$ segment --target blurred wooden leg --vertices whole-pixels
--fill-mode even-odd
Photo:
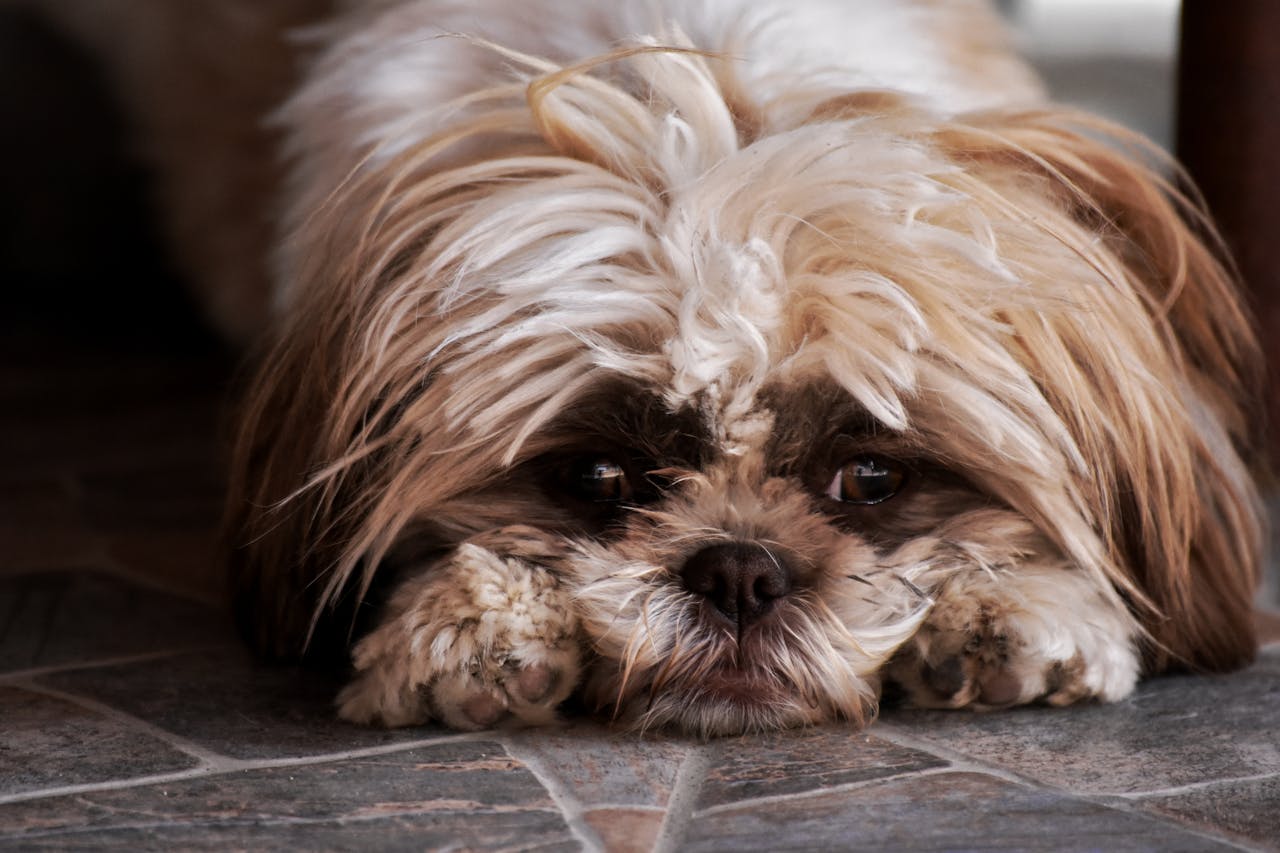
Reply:
[[[1280,3],[1275,0],[1233,0],[1229,3],[1206,0],[1184,0],[1181,25],[1181,51],[1178,73],[1177,152],[1200,187],[1236,258],[1256,309],[1271,376],[1264,403],[1269,416],[1272,460],[1280,461]]]

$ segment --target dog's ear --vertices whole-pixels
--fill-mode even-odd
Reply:
[[[1260,462],[1262,358],[1230,263],[1201,205],[1174,185],[1190,186],[1174,164],[1142,138],[1094,118],[1059,111],[971,115],[944,140],[969,169],[989,169],[994,181],[1029,183],[1055,200],[1056,213],[1035,224],[1098,272],[1107,286],[1132,291],[1143,317],[1099,320],[1099,329],[1114,335],[1074,354],[1082,375],[1091,377],[1091,405],[1108,413],[1081,411],[1069,391],[1045,389],[1096,473],[1091,498],[1114,566],[1123,573],[1116,584],[1130,599],[1149,635],[1148,668],[1157,671],[1172,665],[1224,670],[1251,660],[1256,646],[1251,609],[1262,556],[1264,523],[1254,480]],[[1118,383],[1113,376],[1123,370],[1142,380]],[[1086,435],[1103,427],[1107,436]]]
[[[329,545],[345,536],[340,520],[325,510],[329,502],[322,488],[307,488],[308,478],[318,472],[326,427],[332,421],[324,395],[329,367],[315,337],[283,336],[269,351],[253,361],[258,366],[240,400],[224,529],[233,607],[242,633],[258,653],[275,660],[295,660],[307,653],[308,658],[338,660],[344,644],[323,645],[326,638],[342,639],[343,630],[315,632],[320,644],[309,644],[313,616],[321,611],[324,568],[333,566],[337,555]]]

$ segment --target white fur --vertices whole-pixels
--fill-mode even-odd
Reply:
[[[1161,631],[1161,605],[1192,626],[1180,655],[1207,637],[1218,660],[1236,660],[1244,645],[1213,613],[1241,597],[1258,537],[1236,408],[1252,356],[1225,270],[1194,234],[1194,209],[1144,163],[1109,150],[1090,133],[1124,134],[1046,107],[1024,66],[1001,48],[997,19],[980,3],[807,0],[465,4],[412,0],[361,5],[311,35],[321,50],[303,86],[279,114],[292,164],[279,266],[277,349],[263,367],[241,451],[247,479],[263,457],[275,478],[249,488],[251,505],[280,507],[299,542],[263,513],[251,519],[259,572],[314,591],[313,631],[352,588],[363,595],[388,557],[422,537],[435,555],[410,568],[379,627],[356,648],[357,680],[343,696],[346,717],[398,724],[432,716],[466,728],[506,712],[527,723],[548,719],[555,695],[530,689],[578,673],[577,663],[550,655],[579,627],[590,657],[580,690],[587,701],[640,725],[674,724],[706,735],[873,715],[884,671],[925,704],[979,705],[1121,697],[1136,678],[1142,625]],[[730,631],[682,581],[682,568],[707,548],[755,542],[794,575],[795,586],[759,625]],[[651,458],[671,484],[647,506],[620,511],[608,529],[591,531],[540,479],[568,453]],[[881,509],[834,508],[822,493],[849,457],[823,458],[822,445],[901,456],[943,473]],[[611,388],[661,408],[638,425],[610,418],[596,396]],[[1237,555],[1242,568],[1213,606],[1212,553]],[[525,522],[543,554],[493,531]],[[707,447],[685,456],[667,448],[682,431]],[[280,410],[308,436],[300,446],[274,422]],[[575,414],[596,407],[594,427],[573,427]],[[830,424],[821,393],[842,402]]]
[[[539,546],[538,532],[516,528],[500,532],[501,555],[478,544],[462,545],[448,562],[400,587],[379,628],[363,639],[353,654],[357,675],[337,699],[341,716],[352,721],[397,726],[420,724],[435,718],[459,730],[487,727],[506,720],[526,725],[550,723],[555,711],[579,681],[580,660],[576,621],[567,592],[536,560],[547,555]]]
[[[1236,667],[1252,653],[1248,609],[1262,542],[1248,407],[1260,363],[1249,322],[1202,212],[1148,162],[1150,149],[1126,131],[1050,105],[983,0],[337,0],[243,0],[42,1],[102,54],[147,137],[179,257],[223,327],[240,337],[270,325],[239,425],[230,514],[241,621],[264,650],[296,656],[313,640],[340,643],[386,579],[394,588],[377,625],[355,648],[356,679],[341,696],[344,717],[399,726],[435,718],[458,727],[546,722],[570,690],[618,718],[712,734],[872,716],[886,675],[919,703],[951,707],[1118,698],[1131,688],[1138,666]],[[785,570],[793,586],[753,623],[732,625],[681,573],[701,555],[731,542]],[[553,485],[584,457],[626,461],[657,492],[597,523],[592,508]],[[919,476],[882,506],[838,506],[831,488],[862,453],[900,459]],[[258,122],[284,91],[293,91],[265,132]]]
[[[1132,617],[1101,591],[1092,580],[1066,566],[1021,565],[1014,569],[953,575],[942,585],[931,615],[910,643],[919,659],[937,662],[959,654],[969,682],[954,694],[933,697],[928,690],[912,690],[912,701],[923,706],[955,707],[1023,704],[1040,699],[1051,704],[1064,704],[1088,697],[1111,702],[1129,695],[1137,681],[1141,667],[1134,640],[1139,633]],[[1009,693],[994,704],[982,696],[982,682],[995,674],[1012,681]],[[1051,683],[1055,668],[1077,667],[1061,685]],[[889,671],[899,675],[896,664]]]
[[[601,54],[642,38],[656,44],[688,44],[732,57],[739,77],[780,126],[790,123],[829,93],[881,88],[920,96],[943,116],[980,108],[1037,102],[1043,94],[1033,74],[1010,55],[993,51],[975,73],[962,73],[934,48],[940,31],[995,21],[983,17],[984,2],[960,0],[947,7],[888,0],[643,0],[529,0],[516,4],[500,0],[414,0],[399,2],[349,2],[349,16],[317,30],[313,36],[331,44],[317,63],[308,84],[291,102],[281,118],[292,130],[292,151],[300,160],[291,215],[295,224],[314,210],[367,157],[387,159],[468,116],[467,96],[510,81],[511,64],[481,41],[562,64]],[[276,310],[290,311],[301,266],[288,248],[280,258]]]

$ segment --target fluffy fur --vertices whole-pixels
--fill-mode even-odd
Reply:
[[[280,216],[269,327],[239,427],[230,512],[238,609],[258,648],[279,656],[354,652],[355,675],[339,700],[343,717],[398,725],[436,719],[460,728],[548,720],[569,695],[614,718],[711,734],[873,717],[886,678],[920,706],[983,707],[1124,697],[1143,671],[1237,667],[1254,653],[1249,609],[1262,543],[1257,495],[1248,468],[1259,357],[1234,284],[1202,211],[1163,176],[1160,155],[1123,129],[1049,105],[982,3],[868,0],[525,3],[361,2],[296,41],[307,70],[273,125],[283,136],[289,176],[275,187]],[[887,501],[854,504],[832,490],[853,460],[888,460],[905,479]],[[716,584],[746,566],[771,589],[749,619],[690,578],[710,559]],[[625,501],[582,500],[582,460],[625,480]]]

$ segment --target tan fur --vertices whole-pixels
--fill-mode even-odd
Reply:
[[[1230,271],[1200,207],[1161,176],[1167,162],[1119,127],[1045,104],[981,4],[947,7],[978,29],[926,27],[930,3],[875,6],[931,39],[972,98],[961,108],[887,85],[854,86],[821,69],[756,70],[783,16],[726,26],[720,42],[697,40],[717,19],[659,20],[629,40],[576,54],[548,36],[545,54],[480,38],[434,35],[430,2],[362,4],[323,31],[312,71],[281,114],[291,163],[276,259],[276,314],[245,403],[232,478],[233,570],[243,624],[259,649],[283,657],[355,647],[356,679],[342,697],[344,716],[396,725],[436,718],[465,729],[503,719],[544,723],[577,680],[588,704],[640,726],[672,724],[704,735],[874,716],[884,676],[922,705],[979,706],[1121,698],[1144,669],[1238,667],[1254,653],[1248,607],[1261,555],[1261,516],[1250,472],[1259,357]],[[786,567],[794,587],[759,624],[731,632],[681,580],[681,568],[700,551],[723,542],[756,543]],[[659,494],[597,527],[545,486],[565,454],[608,452],[643,458]],[[833,473],[858,452],[911,461],[915,484],[883,505],[850,511],[823,497]],[[610,7],[595,6],[572,26],[606,26]]]
[[[344,718],[393,726],[424,723],[433,717],[457,729],[484,727],[512,715],[528,725],[553,721],[553,709],[567,698],[580,678],[580,641],[569,595],[541,564],[558,555],[558,546],[545,544],[538,530],[506,527],[461,546],[448,563],[399,587],[380,626],[361,642],[354,659],[360,675],[337,699]],[[409,654],[405,654],[404,638],[409,637]]]

